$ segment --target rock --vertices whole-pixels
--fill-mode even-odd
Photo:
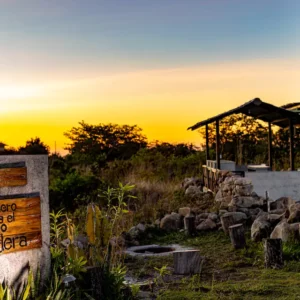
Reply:
[[[300,241],[300,224],[299,222],[297,223],[290,224],[291,235],[293,240]]]
[[[270,234],[272,231],[271,223],[268,220],[268,214],[266,213],[260,213],[258,217],[256,218],[251,227],[251,239],[256,242],[261,241],[262,241],[263,238],[268,238]]]
[[[115,246],[121,247],[125,247],[126,243],[125,238],[122,236],[118,236],[120,237],[112,237],[109,242],[112,246],[117,247]]]
[[[289,208],[292,205],[296,203],[294,200],[289,197],[282,197],[272,202],[270,202],[270,210],[276,210],[280,209],[285,210]]]
[[[251,195],[253,191],[253,186],[251,185],[236,185],[235,188],[235,193],[236,195],[245,196],[251,196]]]
[[[160,225],[160,219],[156,219],[158,220],[155,220],[154,225],[159,227]]]
[[[215,222],[218,222],[219,218],[217,214],[215,213],[209,213],[208,216],[208,218]]]
[[[239,212],[229,212],[222,215],[221,220],[222,227],[225,233],[228,233],[228,230],[229,226],[230,226],[241,223],[245,223],[247,219],[247,215],[245,213]],[[229,220],[228,217],[231,217]],[[232,221],[231,219],[232,217]],[[226,219],[226,223],[225,221]]]
[[[220,217],[226,213],[229,211],[222,209],[224,210],[220,209],[219,211],[219,215]]]
[[[299,228],[300,223],[296,223],[290,224],[287,222],[287,219],[282,219],[277,225],[272,232],[270,237],[273,238],[278,238],[282,239],[283,242],[292,241],[290,242],[300,241]]]
[[[283,242],[287,242],[290,238],[291,234],[290,224],[288,224],[286,219],[284,219],[278,223],[272,232],[270,236],[270,238],[275,239],[282,239]]]
[[[269,214],[263,211],[259,213],[257,217],[254,221],[251,228],[251,237],[253,241],[260,241],[264,238],[268,238],[271,233],[276,225],[283,219],[284,219],[284,215]]]
[[[185,178],[183,181],[182,186],[185,190],[191,186],[201,186],[202,184],[202,183],[201,179],[197,178],[193,178],[194,177],[190,178]]]
[[[197,215],[195,219],[195,221],[196,227],[198,225],[207,219],[208,218],[201,218],[201,214],[199,215]]]
[[[220,203],[220,209],[227,209],[232,199],[232,196],[228,196],[224,197],[220,199],[216,200],[216,202]]]
[[[209,213],[202,213],[197,216],[201,219],[207,219],[209,215]]]
[[[272,214],[282,215],[284,214],[287,219],[289,216],[289,211],[285,209],[276,209],[274,210],[270,210],[269,213]]]
[[[208,219],[205,220],[199,224],[196,228],[197,231],[207,231],[212,230],[217,228],[217,226],[215,222],[208,218]]]
[[[288,223],[292,223],[299,222],[300,220],[300,203],[296,203],[291,205],[290,204],[289,210],[289,214]]]
[[[168,214],[163,218],[162,219],[160,223],[160,228],[165,230],[168,231],[178,230],[181,229],[182,225],[181,227],[182,220],[181,222],[181,217],[180,215],[176,213],[171,213],[173,214]]]
[[[232,199],[232,200],[229,205],[230,206],[234,206],[242,208],[260,207],[264,205],[264,201],[263,198],[253,198],[249,196],[234,196]]]
[[[203,193],[204,194],[199,187],[195,186],[190,186],[186,189],[185,194],[186,196],[192,198],[196,198],[203,197]]]
[[[234,224],[243,223],[247,220],[247,215],[245,213],[241,212],[228,212],[223,215],[223,216],[227,217],[226,216],[230,215],[234,218],[233,219]]]
[[[66,238],[68,239],[65,239],[61,241],[61,245],[66,248],[68,248],[68,246],[69,246],[71,242],[70,243],[70,239]]]
[[[135,240],[139,238],[140,234],[140,230],[135,226],[133,226],[128,232],[128,236],[129,236],[131,240]]]
[[[179,208],[179,212],[178,210],[179,216],[180,214],[183,218],[184,217],[188,216],[191,212],[191,208],[189,207],[182,207],[184,208]]]
[[[216,194],[215,199],[215,201],[220,202],[221,202],[223,197],[222,192],[220,189]]]
[[[138,223],[140,224],[136,225],[136,229],[140,231],[140,233],[141,233],[145,232],[146,228],[144,224],[142,223]]]
[[[238,212],[242,212],[246,214],[248,216],[250,216],[250,213],[248,208],[239,207],[235,210]]]
[[[237,177],[234,180],[234,184],[237,185],[244,186],[248,185],[252,185],[252,184],[251,180],[247,178]]]
[[[204,201],[206,202],[210,201],[213,202],[214,200],[214,195],[210,192],[206,192],[208,193],[204,193],[203,198]]]

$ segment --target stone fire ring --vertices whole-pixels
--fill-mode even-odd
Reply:
[[[178,251],[189,250],[193,250],[190,248],[183,247],[179,245],[174,244],[172,245],[163,245],[165,246],[157,245],[151,245],[135,246],[127,248],[124,252],[129,255],[132,256],[144,257],[157,256],[164,256],[171,255],[173,252]]]

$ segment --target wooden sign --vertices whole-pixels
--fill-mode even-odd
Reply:
[[[23,186],[27,184],[27,169],[24,162],[23,162],[18,163],[0,164],[0,187],[8,187],[19,186]]]
[[[35,193],[33,194],[2,196],[0,198],[0,255],[17,251],[33,249],[42,247],[41,220],[41,216],[40,199],[39,194]]]

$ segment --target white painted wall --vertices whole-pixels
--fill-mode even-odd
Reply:
[[[300,201],[300,172],[296,171],[277,171],[273,172],[246,172],[245,177],[250,178],[254,187],[254,191],[260,196],[265,196],[265,193],[267,190],[271,199],[275,200],[281,197],[290,197],[296,201]]]

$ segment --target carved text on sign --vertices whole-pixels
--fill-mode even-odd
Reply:
[[[33,249],[34,248],[39,248],[42,246],[41,227],[41,221],[40,198],[37,194],[27,194],[29,195],[3,196],[0,197],[0,253],[4,254],[16,251]]]

